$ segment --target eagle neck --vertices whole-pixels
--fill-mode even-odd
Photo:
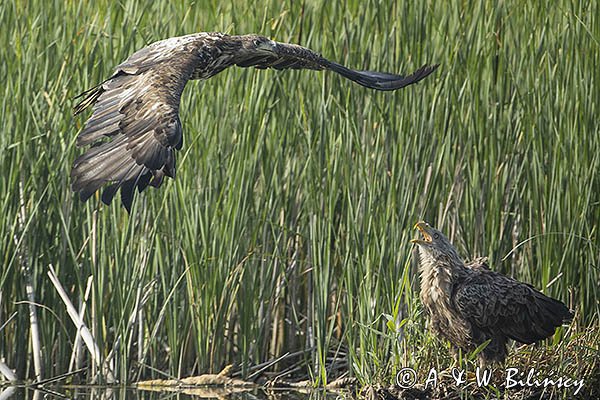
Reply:
[[[419,264],[419,268],[421,287],[421,294],[422,300],[425,306],[430,309],[442,307],[450,312],[450,306],[449,301],[455,284],[465,273],[465,266],[463,261],[455,254],[448,256],[432,257],[428,254],[421,253],[421,261]]]

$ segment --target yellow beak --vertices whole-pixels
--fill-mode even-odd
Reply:
[[[423,221],[419,221],[414,225],[414,229],[418,229],[419,231],[423,237],[423,239],[412,239],[411,242],[416,244],[423,243],[430,243],[432,240],[431,236],[427,231],[430,226],[429,225],[429,224]]]

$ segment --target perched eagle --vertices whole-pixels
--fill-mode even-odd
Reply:
[[[453,246],[443,234],[424,222],[418,222],[415,227],[421,232],[422,239],[411,240],[417,245],[421,283],[420,292],[422,301],[430,317],[432,329],[439,335],[449,340],[456,350],[471,351],[489,340],[488,344],[478,355],[481,366],[486,366],[496,362],[503,362],[507,355],[506,345],[509,338],[527,345],[554,335],[555,328],[571,320],[573,316],[565,304],[543,294],[532,286],[490,270],[484,259],[480,258],[469,264],[465,264]]]
[[[87,152],[75,160],[71,175],[73,189],[84,201],[106,184],[101,200],[109,205],[119,188],[123,205],[130,211],[135,188],[140,192],[148,186],[159,187],[165,176],[175,178],[175,151],[181,149],[183,133],[178,113],[181,95],[189,79],[208,79],[230,66],[283,69],[331,70],[365,87],[385,91],[396,90],[419,81],[433,72],[438,65],[424,66],[408,76],[370,71],[355,71],[328,60],[308,49],[297,45],[281,43],[256,35],[231,36],[219,33],[198,33],[158,41],[136,52],[116,67],[110,78],[79,96],[84,98],[73,108],[76,115],[91,106],[93,112],[77,139],[77,146],[93,145]]]

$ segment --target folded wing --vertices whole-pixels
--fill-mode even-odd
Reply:
[[[548,337],[554,334],[555,328],[572,319],[573,315],[563,303],[545,295],[531,286],[483,268],[475,268],[474,273],[457,288],[453,296],[453,301],[456,307],[467,320],[476,328],[495,334],[500,333],[512,339],[522,343],[530,344]]]

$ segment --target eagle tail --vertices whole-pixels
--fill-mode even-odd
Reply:
[[[537,308],[537,312],[531,313],[532,317],[530,321],[530,328],[520,332],[521,336],[512,338],[521,342],[529,344],[550,337],[555,333],[555,329],[565,323],[570,322],[573,318],[573,314],[564,303],[555,299],[549,297],[540,292],[536,291],[534,299]]]

